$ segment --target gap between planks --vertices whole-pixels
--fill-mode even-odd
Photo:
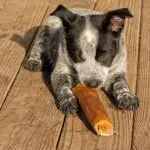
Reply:
[[[148,108],[150,105],[149,101],[150,97],[149,95],[150,91],[150,86],[149,88],[150,82],[150,50],[149,52],[150,44],[149,45],[150,37],[150,27],[149,29],[150,18],[148,14],[150,13],[150,2],[149,0],[145,0],[142,4],[142,11],[141,30],[139,58],[138,72],[137,96],[139,97],[140,101],[140,108],[136,111],[134,115],[135,115],[134,120],[135,120],[134,125],[133,139],[132,150],[149,150],[150,148],[150,109]]]
[[[141,38],[142,24],[142,20],[143,10],[142,12],[143,6],[143,0],[141,0],[141,4],[140,17],[140,25],[139,34],[139,38],[138,53],[138,58],[137,65],[138,67],[139,65],[140,61],[139,63],[140,57],[140,53],[141,47],[140,49],[141,45]],[[132,150],[133,149],[133,145],[134,143],[133,142],[134,138],[134,134],[135,120],[135,111],[133,114],[133,120],[132,131],[132,135],[131,148],[130,149]],[[139,72],[139,68],[137,67],[137,71],[136,84],[135,94],[137,95],[138,87],[138,78],[139,80],[138,76]]]

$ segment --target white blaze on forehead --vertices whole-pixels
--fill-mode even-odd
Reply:
[[[92,43],[90,42],[95,42],[96,44],[97,40],[98,35],[97,37],[98,34],[96,28],[94,28],[90,21],[88,17],[86,19],[85,30],[83,32],[83,37],[86,38],[84,39],[88,41],[86,42]]]
[[[83,35],[84,37],[87,41],[89,43],[96,41],[96,37],[95,36],[93,32],[92,34],[92,31],[88,26],[84,31]]]
[[[90,19],[89,17],[85,17],[85,28],[81,34],[79,38],[79,44],[82,51],[84,57],[88,56],[89,58],[89,56],[95,58],[92,56],[95,56],[97,43],[98,41],[98,30],[91,24]]]

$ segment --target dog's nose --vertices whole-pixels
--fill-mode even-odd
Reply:
[[[89,87],[95,88],[99,86],[99,85],[102,83],[98,80],[92,79],[94,80],[89,80],[85,81],[85,84]]]

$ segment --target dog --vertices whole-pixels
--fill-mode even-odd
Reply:
[[[113,97],[113,101],[115,106],[121,109],[130,110],[136,110],[139,106],[139,100],[135,95],[131,93],[127,82],[126,55],[126,50],[123,31],[126,18],[130,18],[134,16],[131,13],[128,8],[124,8],[113,10],[103,13],[102,13],[87,9],[68,9],[62,5],[59,5],[48,17],[47,19],[40,29],[34,45],[25,61],[24,66],[28,69],[34,71],[39,71],[42,69],[44,62],[48,63],[51,70],[51,75],[50,77],[52,89],[56,98],[56,102],[60,110],[65,114],[71,113],[75,113],[78,109],[77,101],[71,90],[78,82],[89,87],[96,88],[100,88],[104,90],[108,95]]]

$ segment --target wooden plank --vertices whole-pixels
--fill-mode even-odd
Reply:
[[[63,121],[63,116],[61,112],[55,107],[54,100],[47,87],[46,88],[42,78],[42,73],[30,72],[22,68],[18,75],[12,88],[8,95],[8,96],[2,108],[0,115],[0,149],[6,149],[4,150],[13,149],[19,149],[23,150],[27,149],[31,150],[32,149],[40,149],[44,150],[51,149],[55,149],[55,148],[60,131]]]
[[[28,48],[37,30],[37,28],[36,27],[40,25],[41,21],[49,3],[48,0],[42,0],[44,1],[38,0],[25,0],[21,1],[19,0],[7,1],[1,0],[0,5],[0,58],[0,107],[1,107],[6,96],[15,78],[25,55],[25,52]],[[29,30],[28,32],[26,31]]]
[[[5,101],[1,110],[0,117],[0,149],[6,149],[4,150],[15,149],[19,149],[23,150],[30,149],[37,149],[47,150],[52,149],[52,150],[56,149],[59,136],[63,122],[65,116],[55,107],[53,96],[51,95],[51,91],[49,91],[44,82],[45,80],[45,73],[37,72],[32,72],[28,71],[23,68],[21,68],[13,85]],[[60,3],[64,4],[67,6],[74,7],[74,5],[80,7],[83,5],[88,8],[93,7],[92,1],[84,1],[81,6],[79,0],[74,2],[69,0],[63,1],[58,1],[56,2],[51,0],[51,4],[46,14],[47,15]]]
[[[55,9],[57,5],[62,4],[66,7],[70,8],[74,7],[83,8],[90,8],[90,9],[94,8],[96,1],[97,0],[60,0],[54,1],[56,0],[51,0],[50,7],[49,8],[53,10],[54,9]]]
[[[150,1],[148,0],[144,0],[146,1],[143,1],[142,13],[141,28],[141,34],[139,58],[138,73],[137,90],[137,94],[140,99],[140,109],[136,112],[134,116],[133,137],[132,149],[135,150],[149,150],[150,148],[150,108],[149,110],[150,102],[150,25],[149,27],[150,21],[150,16],[147,14],[150,14]]]
[[[74,149],[79,150],[83,149],[94,150],[100,149],[105,150],[117,150],[115,149],[122,150],[128,150],[131,148],[132,136],[133,116],[133,112],[128,112],[120,111],[116,109],[112,108],[108,102],[105,102],[106,107],[113,121],[114,126],[114,130],[117,132],[113,136],[107,137],[100,137],[94,134],[90,131],[90,127],[87,124],[83,118],[82,113],[79,118],[77,115],[76,117],[68,116],[66,119],[58,147],[59,150],[72,150]],[[140,29],[140,16],[141,0],[121,0],[111,1],[109,0],[105,1],[101,0],[98,0],[95,9],[101,11],[106,11],[111,9],[115,9],[120,7],[129,7],[134,16],[134,19],[132,20],[127,21],[126,28],[126,36],[128,55],[128,69],[129,85],[133,93],[135,93],[136,83],[137,68],[138,56],[139,31]]]
[[[0,5],[0,13],[3,8],[5,4],[6,0],[1,0]]]

